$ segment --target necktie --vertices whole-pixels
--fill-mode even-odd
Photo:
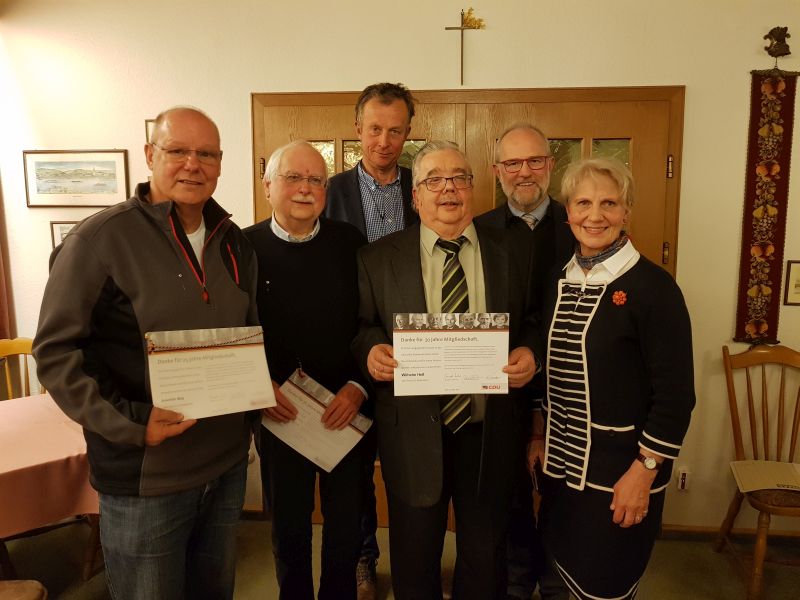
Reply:
[[[460,313],[467,312],[469,307],[467,284],[465,274],[458,257],[461,246],[466,241],[466,237],[462,236],[455,240],[444,240],[440,238],[436,243],[446,254],[443,270],[442,282],[441,311],[445,313]]]
[[[521,215],[522,220],[526,223],[531,230],[535,228],[539,221],[539,219],[535,217],[532,213],[525,213]]]
[[[462,245],[467,240],[464,235],[455,240],[444,240],[440,238],[436,243],[446,254],[442,279],[441,309],[442,313],[460,313],[467,312],[469,308],[468,290],[465,273],[459,261],[458,254]],[[440,412],[443,423],[454,433],[469,421],[471,412],[471,396],[461,394],[451,397],[443,398],[440,405]]]

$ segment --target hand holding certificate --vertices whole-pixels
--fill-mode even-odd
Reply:
[[[146,333],[151,394],[155,406],[183,414],[185,419],[194,419],[275,406],[275,400],[265,356],[261,327],[236,327],[230,328],[152,332]]]
[[[298,413],[295,418],[286,422],[277,422],[267,418],[262,419],[262,424],[279,439],[329,473],[360,440],[372,424],[371,420],[358,413],[344,429],[328,429],[322,421],[322,415],[336,396],[308,375],[296,370],[280,388],[280,392],[291,401]]]

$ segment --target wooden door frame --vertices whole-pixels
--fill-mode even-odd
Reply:
[[[670,248],[669,264],[664,267],[674,275],[677,263],[677,244],[685,90],[685,86],[643,86],[637,87],[581,88],[482,89],[466,90],[428,90],[412,91],[418,104],[463,104],[522,103],[610,102],[662,101],[669,104],[668,155],[673,157],[671,177],[666,178],[666,156],[665,161],[666,195],[663,238]],[[265,201],[261,184],[261,171],[268,158],[262,154],[265,147],[263,109],[272,106],[355,105],[360,91],[342,92],[251,93],[251,113],[253,133],[253,214],[255,219],[256,201]],[[466,138],[466,122],[461,137]]]

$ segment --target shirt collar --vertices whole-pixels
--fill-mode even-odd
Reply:
[[[536,208],[529,213],[539,222],[543,219],[550,204],[550,198],[548,195]],[[507,204],[511,214],[522,219],[523,212],[515,207],[510,202]]]
[[[372,190],[381,185],[363,168],[362,161],[359,161],[357,165],[358,178]],[[399,185],[401,177],[401,170],[398,164],[396,167],[396,176],[394,180],[384,185],[389,186]]]
[[[271,231],[281,240],[292,243],[301,243],[310,241],[319,233],[320,227],[320,222],[318,218],[314,227],[308,235],[302,238],[299,238],[290,234],[280,226],[275,217],[273,216],[270,221]]]
[[[633,266],[641,255],[634,247],[629,239],[624,246],[612,256],[601,263],[594,266],[588,273],[584,274],[574,255],[566,265],[567,279],[590,279],[594,282],[604,282],[609,283],[617,278]]]
[[[420,236],[422,245],[428,255],[432,256],[435,245],[440,236],[434,231],[422,223],[420,225]],[[467,239],[473,246],[477,247],[478,241],[477,232],[472,222],[471,221],[461,234],[467,238]]]

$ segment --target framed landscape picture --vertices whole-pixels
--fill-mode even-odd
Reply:
[[[800,261],[796,260],[788,260],[786,267],[786,272],[784,300],[784,305],[800,305]]]
[[[150,143],[151,137],[155,127],[156,119],[146,119],[145,121],[146,143]]]
[[[66,236],[78,221],[60,221],[56,222],[50,221],[51,231],[51,237],[53,249],[64,241]]]
[[[127,167],[127,150],[56,150],[42,151],[23,151],[26,188],[26,200],[28,207],[100,207],[109,206],[128,199],[129,189]]]

